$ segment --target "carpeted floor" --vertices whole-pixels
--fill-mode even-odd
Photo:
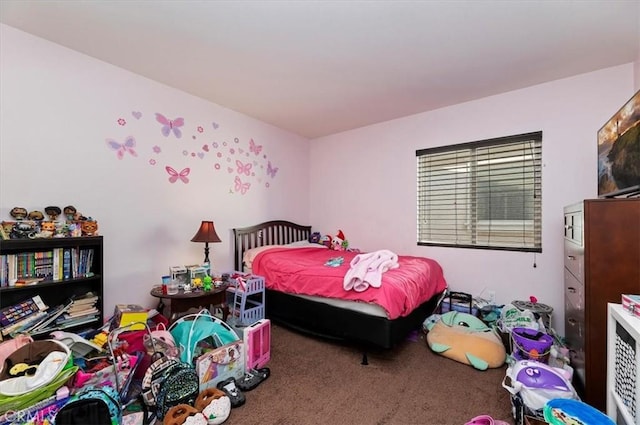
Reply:
[[[474,416],[487,414],[512,424],[511,406],[507,391],[501,385],[506,367],[481,371],[435,354],[428,347],[422,335],[418,334],[415,341],[408,340],[394,350],[368,353],[368,365],[361,365],[362,352],[353,347],[313,338],[272,324],[271,360],[267,366],[271,368],[271,376],[252,391],[246,393],[246,405],[233,409],[225,424],[260,425],[280,424],[303,425],[320,424],[343,425],[406,425],[415,424],[438,425],[463,425]]]

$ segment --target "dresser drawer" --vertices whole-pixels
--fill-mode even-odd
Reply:
[[[565,326],[566,342],[569,350],[570,364],[583,384],[585,381],[585,333],[584,310],[575,309],[567,299],[565,302]]]
[[[584,350],[585,344],[585,331],[586,333],[584,308],[579,308],[571,303],[570,298],[565,298],[565,333],[568,346],[573,349],[579,349]]]
[[[583,245],[583,207],[582,203],[578,203],[564,209],[564,236],[565,240],[569,240],[579,245]]]
[[[564,272],[564,292],[565,300],[569,302],[570,306],[570,309],[575,311],[584,312],[585,299],[584,288],[583,284],[567,269],[565,267]]]
[[[584,283],[584,250],[582,246],[575,243],[571,241],[565,239],[564,246],[564,262],[565,268],[569,270],[578,280],[579,282]]]

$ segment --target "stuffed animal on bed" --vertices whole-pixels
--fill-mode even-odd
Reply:
[[[499,367],[503,365],[506,359],[506,351],[501,339],[496,332],[479,319],[471,314],[451,311],[442,315],[440,319],[427,324],[427,342],[432,351],[459,362],[470,365],[477,369],[482,370]]]
[[[312,243],[316,243],[320,245],[322,236],[321,236],[320,232],[312,232],[309,238],[309,242]]]
[[[349,244],[346,239],[342,230],[339,230],[336,236],[331,237],[331,243],[329,247],[330,248],[334,250],[341,251],[349,250],[348,249]]]

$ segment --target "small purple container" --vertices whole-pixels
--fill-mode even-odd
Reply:
[[[543,363],[547,363],[549,358],[550,349],[553,344],[553,338],[544,332],[526,328],[513,328],[511,334],[513,345],[513,356],[518,360],[535,360]]]

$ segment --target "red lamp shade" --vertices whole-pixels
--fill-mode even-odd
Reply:
[[[205,257],[204,262],[209,264],[209,250],[208,243],[210,242],[214,243],[221,242],[221,240],[217,234],[214,225],[213,221],[202,221],[200,227],[197,232],[191,240],[193,242],[205,242]]]

